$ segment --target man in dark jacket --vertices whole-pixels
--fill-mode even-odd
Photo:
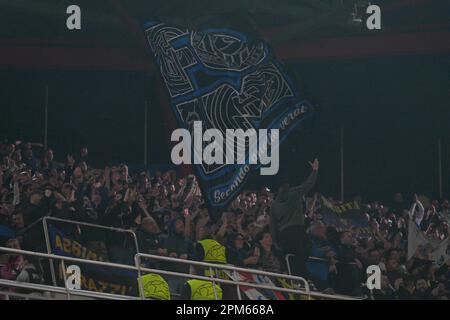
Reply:
[[[310,163],[313,171],[304,183],[299,186],[290,188],[289,184],[285,184],[280,188],[276,198],[272,205],[271,212],[271,228],[272,234],[279,246],[283,249],[286,254],[289,253],[294,254],[295,258],[291,260],[293,273],[302,276],[307,276],[306,261],[309,255],[311,245],[306,233],[304,222],[305,217],[303,210],[303,196],[312,189],[317,179],[317,174],[319,167],[319,162],[316,158],[313,163]]]

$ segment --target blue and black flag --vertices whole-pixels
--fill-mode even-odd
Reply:
[[[228,29],[213,29],[191,30],[158,22],[147,22],[145,26],[145,34],[169,96],[171,107],[177,121],[177,126],[192,131],[193,121],[201,121],[203,129],[218,129],[225,138],[227,129],[256,129],[279,129],[279,143],[285,140],[290,132],[311,114],[312,109],[306,101],[302,100],[294,84],[265,42],[249,38],[244,34]],[[218,164],[208,165],[204,163],[193,165],[204,196],[210,208],[219,209],[229,204],[241,191],[252,172],[260,168],[261,164]]]

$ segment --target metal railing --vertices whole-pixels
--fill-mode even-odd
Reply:
[[[13,300],[57,300],[50,296],[41,296],[34,294],[25,294],[8,291],[1,291],[0,289],[0,297],[4,297],[4,300],[11,300],[11,298],[16,298]],[[14,283],[13,285],[10,286],[14,286]]]
[[[330,299],[353,299],[353,297],[334,295],[329,295],[311,291],[308,281],[301,277],[293,276],[289,260],[289,258],[295,256],[291,254],[286,255],[286,262],[289,275],[274,273],[260,270],[235,267],[230,265],[215,264],[154,255],[140,253],[136,234],[133,230],[110,227],[84,222],[58,218],[50,216],[46,216],[32,223],[26,230],[42,221],[43,228],[47,252],[47,258],[49,259],[50,269],[53,285],[57,287],[56,276],[53,261],[53,257],[63,257],[52,254],[52,251],[48,226],[48,222],[58,222],[83,226],[116,232],[129,233],[133,236],[136,251],[134,267],[127,265],[83,259],[69,257],[59,258],[64,266],[64,260],[82,263],[88,263],[118,268],[122,266],[126,266],[128,270],[133,270],[137,271],[140,278],[142,272],[150,272],[163,275],[184,278],[212,281],[215,296],[217,297],[216,284],[220,283],[232,285],[236,285],[238,299],[242,299],[240,287],[242,286],[256,288],[301,295],[312,296],[319,298]],[[293,289],[268,285],[214,278],[213,270],[223,270],[227,270],[231,272],[244,272],[256,275],[271,277],[276,277],[280,279],[289,280]],[[209,268],[210,272],[210,277],[204,276],[142,267],[141,262],[141,258],[177,263],[185,265]],[[138,281],[139,294],[141,299],[143,299],[143,290],[141,281]],[[301,286],[293,282],[302,283],[305,290],[301,290]]]
[[[154,269],[141,268],[141,262],[142,258],[151,259],[162,261],[179,263],[191,266],[195,266],[209,269],[210,277],[189,274],[177,273],[172,273],[172,275],[182,275],[185,279],[187,274],[188,278],[210,281],[213,283],[213,287],[214,293],[217,299],[217,294],[216,283],[221,283],[225,284],[236,285],[238,300],[242,299],[240,291],[240,287],[243,286],[262,289],[266,289],[288,293],[303,294],[310,295],[311,293],[308,281],[303,278],[295,276],[282,274],[259,270],[242,268],[224,264],[217,264],[188,260],[140,253],[135,256],[136,265],[139,269],[139,278],[142,271],[148,271],[156,273]],[[220,279],[214,276],[220,270],[227,270],[233,272],[245,272],[254,275],[258,275],[272,277],[294,281],[301,282],[304,284],[305,291],[254,283],[253,282],[250,286],[248,282],[244,282],[233,280]],[[142,288],[140,288],[140,292],[143,292]]]
[[[290,259],[296,256],[293,254],[286,254],[285,257],[285,259],[289,275],[292,275],[292,271],[290,263]],[[308,259],[308,261],[314,260],[317,261],[325,262],[329,262],[329,260],[324,258],[309,256]],[[341,264],[356,265],[356,263],[354,262],[346,262],[346,263],[336,260],[336,263]]]
[[[136,248],[136,252],[139,252],[139,247],[137,238],[136,234],[133,230],[106,226],[95,224],[67,219],[63,219],[51,216],[44,216],[46,217],[40,218],[21,230],[16,234],[20,235],[24,234],[35,226],[42,222],[43,226],[45,226],[47,221],[54,221],[71,224],[76,225],[80,225],[100,229],[112,231],[125,233],[129,233],[133,236],[134,242]],[[48,232],[48,228],[44,227],[44,234],[46,229]]]
[[[63,288],[56,286],[52,286],[40,284],[26,283],[8,280],[0,279],[0,286],[8,287],[52,293],[60,294],[65,295],[68,300],[70,300],[72,295],[73,296],[91,298],[97,299],[120,300],[139,300],[139,298],[131,296],[118,295],[114,294],[98,292],[88,291],[89,290]],[[17,296],[30,299],[48,300],[53,298],[41,296],[32,295],[20,294],[13,292],[9,292],[1,291],[0,295],[11,296]]]
[[[26,256],[32,256],[56,260],[60,260],[64,264],[65,261],[115,268],[120,269],[137,271],[139,278],[143,271],[162,275],[201,280],[210,281],[215,285],[220,284],[227,284],[235,286],[238,288],[242,286],[250,288],[268,289],[274,291],[283,292],[317,298],[347,300],[359,300],[352,297],[333,295],[329,295],[310,291],[306,280],[302,278],[298,277],[274,273],[258,270],[239,268],[227,265],[214,264],[160,256],[143,254],[136,254],[135,258],[136,266],[82,259],[52,254],[40,253],[22,250],[0,247],[0,252],[19,254]],[[216,269],[224,269],[232,271],[243,271],[249,273],[276,277],[300,281],[306,283],[306,290],[293,289],[233,280],[228,280],[198,275],[149,268],[141,266],[141,258],[148,258],[205,267],[211,270]],[[0,280],[0,286],[11,287],[65,294],[67,299],[71,299],[71,295],[101,299],[113,299],[128,300],[145,299],[142,288],[139,291],[139,298],[131,296],[89,291],[85,290],[68,288],[66,285],[66,276],[64,271],[64,287],[43,285],[39,284],[25,283],[7,280]],[[138,284],[141,282],[136,280]]]
[[[77,221],[73,220],[63,219],[55,217],[49,216],[44,216],[46,217],[40,218],[31,224],[25,229],[20,231],[20,234],[24,234],[29,230],[36,225],[38,225],[41,220],[42,222],[43,228],[46,247],[47,253],[51,254],[52,251],[48,227],[48,221],[58,222],[80,226],[84,226],[98,229],[131,234],[134,240],[135,252],[138,253],[140,252],[137,238],[136,233],[132,230],[99,225],[90,223]],[[49,261],[49,265],[53,284],[56,286],[56,278],[53,261],[51,258]]]
[[[56,285],[52,286],[14,281],[2,279],[0,279],[0,286],[12,287],[26,289],[30,289],[40,291],[44,291],[65,294],[69,300],[71,295],[83,296],[88,297],[104,299],[136,300],[137,298],[132,296],[120,295],[77,289],[72,289],[66,286],[66,281],[67,281],[65,272],[63,272],[64,280],[64,288],[60,287]],[[52,254],[41,253],[2,247],[0,247],[0,252],[4,252],[12,254],[19,254],[25,256],[29,256],[45,258],[53,260],[60,260],[64,265],[64,261],[68,261],[78,263],[112,267],[131,270],[138,270],[135,266],[124,265],[120,264],[90,260],[76,258]]]
[[[292,275],[292,272],[290,264],[290,259],[296,256],[293,254],[286,254],[285,257],[285,259],[289,275]],[[309,256],[308,259],[308,261],[313,261],[328,262],[329,264],[329,260],[328,259],[311,256]],[[342,264],[352,265],[356,265],[356,263],[354,262],[346,262],[346,263],[336,260],[337,263]],[[357,300],[363,300],[367,297],[353,297]]]

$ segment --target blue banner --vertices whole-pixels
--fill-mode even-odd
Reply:
[[[321,213],[323,222],[328,226],[332,226],[336,228],[338,232],[352,231],[363,237],[372,235],[372,233],[369,225],[369,221],[357,202],[353,201],[338,205],[335,205],[328,201],[325,197],[321,196],[321,204],[322,204],[320,212]]]
[[[137,284],[138,273],[134,271],[93,265],[91,264],[84,264],[79,266],[81,270],[81,289],[106,293],[128,295],[136,296],[138,291]],[[68,236],[63,232],[50,224],[49,229],[50,240],[52,253],[64,256],[97,261],[103,261],[106,260],[96,252],[87,248],[86,246]],[[63,282],[62,270],[59,267],[58,280]],[[66,262],[66,266],[74,263]]]
[[[179,128],[189,129],[192,135],[194,121],[201,121],[203,129],[218,129],[224,138],[228,129],[245,131],[249,129],[279,129],[279,143],[287,138],[288,134],[311,114],[312,109],[306,101],[302,100],[296,87],[284,68],[275,58],[268,45],[263,41],[249,38],[244,34],[228,29],[214,29],[192,30],[153,21],[145,24],[145,34],[169,95],[170,104]],[[248,148],[245,164],[208,164],[204,162],[193,165],[205,198],[211,208],[223,208],[239,194],[252,172],[260,168],[262,164],[248,164]]]

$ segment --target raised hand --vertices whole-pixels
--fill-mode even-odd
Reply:
[[[309,163],[311,166],[313,171],[318,171],[319,167],[319,162],[317,158],[315,158],[313,162],[309,162]]]

